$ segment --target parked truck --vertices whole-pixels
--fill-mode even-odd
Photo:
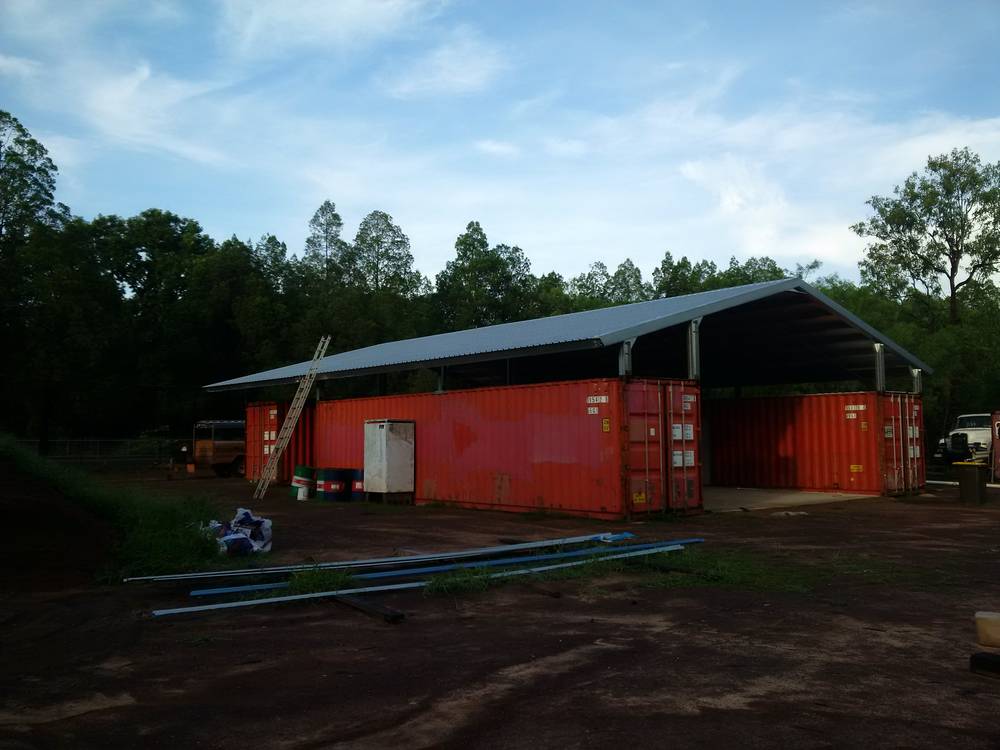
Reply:
[[[993,421],[990,413],[980,413],[978,414],[966,414],[958,416],[954,427],[939,443],[935,457],[951,462],[962,460],[971,460],[991,463],[993,439]]]

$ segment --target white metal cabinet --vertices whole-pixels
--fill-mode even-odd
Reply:
[[[383,419],[365,421],[364,464],[364,491],[374,493],[412,493],[415,487],[414,478],[415,467],[414,452],[415,422],[405,421]]]

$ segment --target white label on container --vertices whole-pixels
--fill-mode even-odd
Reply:
[[[909,452],[910,458],[920,458],[920,446],[909,446]]]
[[[694,440],[694,424],[684,424],[684,440]]]
[[[693,450],[684,451],[684,466],[695,466],[695,458]]]
[[[910,438],[915,439],[919,438],[919,428],[916,426],[911,426],[908,428],[909,436]]]
[[[680,424],[673,424],[671,432],[673,440],[682,440],[683,436],[682,427],[684,427]]]
[[[884,438],[894,438],[894,429],[892,425],[884,425]]]
[[[271,409],[269,412],[269,417],[273,419],[275,419],[277,415],[277,409]]]
[[[682,451],[672,451],[672,463],[674,467],[683,467],[684,463],[684,455]]]
[[[686,411],[691,411],[693,405],[689,402],[685,402],[684,404],[683,402],[683,410]]]
[[[598,407],[594,406],[589,406],[587,410],[588,415],[596,415],[600,412],[599,411]]]
[[[271,445],[265,444],[263,447],[263,453],[265,456],[270,454]]]
[[[655,437],[656,435],[656,430],[653,426],[649,428],[649,433],[650,437]]]
[[[864,411],[868,408],[866,404],[846,404],[844,408],[846,412],[847,411]]]
[[[586,398],[586,403],[591,404],[595,404],[608,403],[608,395],[591,395]]]
[[[857,415],[858,414],[849,412],[845,414],[845,418],[848,419],[857,419]]]
[[[694,402],[696,400],[696,396],[694,395],[689,395],[685,394],[683,395],[682,396],[682,401],[688,403]]]
[[[272,430],[271,432],[270,430],[270,440],[274,441],[276,438],[276,431]]]
[[[264,429],[263,434],[263,441],[267,441],[269,438],[269,431]]]

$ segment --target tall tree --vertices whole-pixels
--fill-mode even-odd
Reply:
[[[569,284],[569,291],[574,301],[574,306],[578,309],[590,309],[608,306],[608,290],[611,280],[611,276],[606,265],[599,260],[590,265],[588,271],[573,278]]]
[[[900,299],[911,290],[930,298],[946,293],[950,323],[957,323],[960,318],[959,295],[968,285],[988,280],[1000,267],[1000,163],[983,165],[979,156],[965,148],[952,150],[950,154],[929,157],[922,173],[914,173],[889,196],[873,196],[868,202],[874,215],[852,227],[859,236],[871,239],[861,266],[862,281]]]
[[[671,297],[695,293],[712,288],[718,281],[718,268],[713,261],[704,260],[692,263],[685,255],[675,261],[669,250],[665,254],[658,267],[653,270],[652,278],[653,292],[656,297]]]
[[[643,280],[641,271],[630,259],[626,258],[611,276],[606,289],[606,295],[610,303],[615,305],[626,304],[648,300],[652,295],[652,290],[649,284]]]
[[[43,145],[32,137],[25,127],[10,113],[0,110],[0,257],[7,253],[15,243],[23,242],[33,225],[51,218],[54,207],[54,194],[57,169]]]
[[[388,213],[376,210],[368,214],[361,222],[351,250],[347,253],[344,263],[349,276],[369,291],[376,293],[387,291],[404,296],[412,295],[420,287],[421,277],[413,268],[414,259],[410,249],[409,239]]]
[[[342,263],[342,257],[347,249],[347,244],[341,238],[343,221],[332,201],[326,199],[316,211],[309,222],[309,235],[306,237],[304,259],[313,266],[322,270],[326,279],[337,273]]]
[[[793,275],[771,258],[765,257],[750,257],[741,263],[737,258],[732,257],[728,267],[720,271],[717,276],[712,288],[722,288],[783,279]]]
[[[437,296],[442,318],[442,328],[452,330],[489,325],[523,319],[531,315],[531,295],[535,281],[530,272],[530,263],[520,247],[500,244],[490,248],[486,235],[479,223],[474,221],[468,224],[465,232],[455,240],[456,256],[436,278]]]

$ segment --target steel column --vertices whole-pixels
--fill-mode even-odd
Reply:
[[[875,391],[879,393],[884,393],[886,389],[885,360],[884,344],[877,342],[873,344],[875,360]]]

